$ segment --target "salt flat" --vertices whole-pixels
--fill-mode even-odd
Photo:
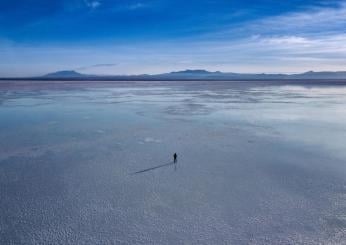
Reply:
[[[346,84],[326,83],[224,82],[12,82],[0,82],[0,244],[346,244]],[[178,153],[178,165],[170,165],[174,151]]]

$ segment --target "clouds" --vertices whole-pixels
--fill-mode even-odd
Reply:
[[[260,0],[255,5],[253,1],[245,0],[236,4],[227,0],[212,1],[208,0],[190,1],[150,0],[146,1],[130,0],[115,1],[111,0],[70,0],[43,2],[39,0],[28,0],[33,4],[32,8],[25,4],[33,16],[25,18],[21,14],[19,20],[13,20],[12,25],[5,25],[4,18],[8,21],[13,17],[0,14],[0,51],[2,58],[0,65],[0,75],[14,71],[19,71],[40,74],[62,69],[70,69],[77,68],[90,73],[117,74],[153,73],[190,68],[244,72],[296,72],[308,70],[346,70],[346,48],[346,1],[308,1],[293,0],[273,4],[273,0]],[[5,6],[10,13],[22,12],[13,5]],[[48,15],[43,13],[45,9],[49,9]],[[96,64],[90,66],[90,61]]]
[[[252,28],[255,29],[260,27],[263,28],[262,31],[270,33],[274,32],[287,33],[296,33],[300,32],[302,33],[311,34],[326,33],[344,31],[346,26],[346,2],[341,2],[336,8],[326,7],[313,8],[309,10],[290,13],[283,15],[268,18],[270,17],[265,18],[257,24],[253,24]]]
[[[96,73],[96,74],[101,72],[101,75],[103,71],[106,71],[104,74],[108,74],[106,73],[114,67],[118,65],[116,64],[96,64],[92,65],[89,65],[76,68],[73,68],[74,70],[84,72],[91,72]]]
[[[117,65],[115,64],[96,64],[94,65],[87,66],[76,68],[79,70],[91,68],[100,67],[112,67]]]
[[[297,72],[329,70],[345,70],[346,64],[346,35],[341,34],[332,36],[320,37],[278,36],[253,36],[236,40],[223,41],[197,40],[178,40],[150,43],[126,44],[86,47],[53,46],[44,48],[32,47],[27,47],[4,53],[0,51],[5,63],[0,64],[0,71],[10,73],[15,68],[16,75],[22,74],[38,75],[58,70],[76,69],[83,73],[92,74],[124,74],[157,73],[187,69],[208,69],[214,71],[219,70],[233,72],[285,72],[290,73]],[[17,53],[20,53],[20,59],[17,59]],[[91,61],[96,63],[90,65]]]
[[[85,0],[85,2],[86,6],[92,9],[94,9],[98,8],[101,4],[101,2],[96,0]]]
[[[144,8],[146,5],[144,3],[138,2],[136,3],[130,4],[127,8],[130,10],[134,10]]]
[[[307,11],[291,13],[284,15],[267,18],[255,24],[256,28],[251,23],[248,29],[260,31],[253,31],[260,34],[256,40],[262,46],[266,47],[267,50],[275,51],[283,57],[298,58],[303,58],[306,60],[317,60],[315,59],[341,62],[339,61],[346,58],[346,35],[345,31],[346,25],[346,4],[342,3],[336,8],[316,8]],[[343,61],[340,65],[346,65]]]
[[[245,21],[238,23],[231,23],[228,27],[227,25],[213,34],[216,38],[233,38],[259,35],[266,36],[264,35],[301,36],[312,36],[343,33],[345,32],[346,22],[346,1],[338,1],[338,4],[331,6],[318,6],[300,9],[283,13],[263,16],[255,19],[248,19]]]
[[[293,36],[266,37],[261,38],[261,37],[255,38],[260,44],[269,46],[272,48],[289,50],[305,53],[319,53],[323,54],[330,53],[336,53],[346,55],[346,34],[333,34],[335,35],[305,37]]]
[[[103,2],[100,0],[84,0],[85,6],[91,9],[96,9],[102,6],[103,4],[106,8],[102,10],[105,12],[109,12],[110,13],[114,12],[129,11],[141,9],[145,8],[151,5],[152,1],[145,1],[147,2],[129,0],[116,2],[118,1],[103,0]]]
[[[204,46],[204,48],[210,50],[208,59],[213,63],[224,64],[220,66],[233,70],[238,69],[240,64],[242,70],[262,72],[261,71],[273,72],[278,71],[297,72],[314,69],[315,70],[346,70],[346,6],[345,2],[341,2],[335,7],[318,7],[301,10],[263,18],[256,20],[225,28],[221,31],[205,35],[200,41]]]

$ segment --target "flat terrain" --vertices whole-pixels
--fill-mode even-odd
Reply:
[[[0,81],[0,244],[240,244],[346,244],[346,82],[277,82],[273,81],[239,82],[61,82]],[[171,164],[173,152],[178,152],[178,165]]]

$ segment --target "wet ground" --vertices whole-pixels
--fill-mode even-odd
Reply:
[[[346,244],[346,83],[326,83],[225,82],[29,82],[1,81],[0,86],[0,244]],[[172,164],[172,154],[178,152],[178,164]]]

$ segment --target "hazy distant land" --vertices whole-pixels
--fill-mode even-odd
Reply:
[[[268,74],[264,73],[258,74],[234,73],[220,72],[221,71],[212,72],[205,70],[187,70],[167,73],[152,75],[147,74],[135,75],[98,75],[84,74],[71,70],[67,70],[47,74],[43,76],[33,77],[9,78],[1,78],[1,80],[19,80],[17,79],[26,80],[77,80],[84,81],[82,80],[113,81],[154,81],[167,81],[176,80],[187,81],[189,80],[204,81],[208,80],[213,81],[242,80],[324,80],[328,79],[339,80],[346,80],[346,71],[332,72],[316,72],[312,71],[296,74]]]

